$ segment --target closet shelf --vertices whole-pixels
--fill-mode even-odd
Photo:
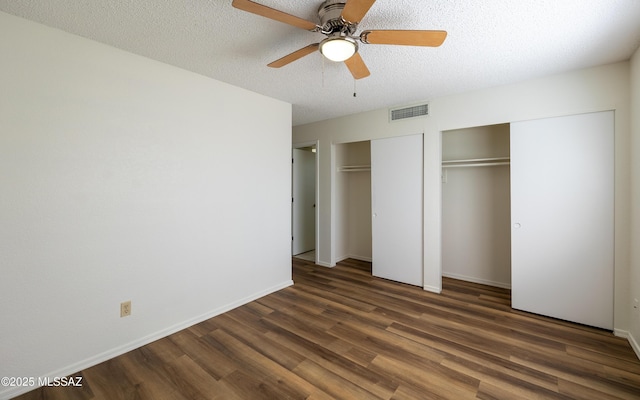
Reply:
[[[338,172],[355,172],[370,171],[371,168],[370,165],[355,165],[349,166],[351,165],[347,165],[345,166],[341,166],[337,168]]]
[[[453,168],[476,167],[495,166],[506,165],[510,164],[510,157],[497,157],[495,158],[485,158],[469,159],[447,160],[442,161],[442,168]]]

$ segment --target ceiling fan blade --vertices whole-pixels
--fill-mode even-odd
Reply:
[[[312,31],[316,29],[316,24],[298,17],[286,13],[248,0],[233,0],[232,5],[236,8],[268,18],[294,26],[303,29]]]
[[[275,61],[267,65],[273,68],[279,68],[299,59],[316,51],[319,47],[319,43],[315,43],[307,46],[298,50]]]
[[[348,0],[341,14],[342,18],[347,21],[353,23],[359,23],[366,14],[376,0]]]
[[[366,77],[370,75],[370,72],[364,62],[359,53],[355,53],[352,57],[344,61],[346,65],[355,79],[361,79]]]
[[[365,43],[372,44],[406,45],[413,46],[423,46],[438,47],[443,43],[447,35],[447,31],[427,30],[374,30],[370,31],[364,31],[360,36],[361,41]]]

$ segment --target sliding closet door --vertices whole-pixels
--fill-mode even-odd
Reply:
[[[423,135],[414,135],[401,137],[376,140],[371,141],[372,228],[372,271],[374,276],[419,286],[423,285],[422,251],[423,241],[422,230],[423,212]]]
[[[602,112],[515,123],[511,125],[512,293],[512,304],[514,308],[607,329],[613,328],[613,303],[614,131],[614,112]]]

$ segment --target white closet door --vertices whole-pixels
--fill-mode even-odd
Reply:
[[[422,249],[423,245],[422,227],[423,211],[423,135],[413,135],[371,141],[372,230],[372,272],[374,276],[419,286],[423,285]]]
[[[512,304],[514,308],[607,329],[613,329],[613,288],[614,170],[614,112],[602,112],[522,122],[511,124]]]

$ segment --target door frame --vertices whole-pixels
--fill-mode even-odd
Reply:
[[[297,143],[293,143],[291,153],[291,157],[293,161],[293,149],[296,149],[308,147],[315,147],[315,200],[315,230],[314,234],[315,250],[315,258],[314,263],[318,264],[319,248],[319,234],[320,230],[319,209],[320,208],[319,195],[319,140],[304,142]],[[293,227],[295,223],[293,219],[293,203],[291,206],[291,233],[293,236]],[[293,199],[294,188],[293,187],[294,182],[293,179],[293,162],[292,163],[291,188],[291,194]]]

